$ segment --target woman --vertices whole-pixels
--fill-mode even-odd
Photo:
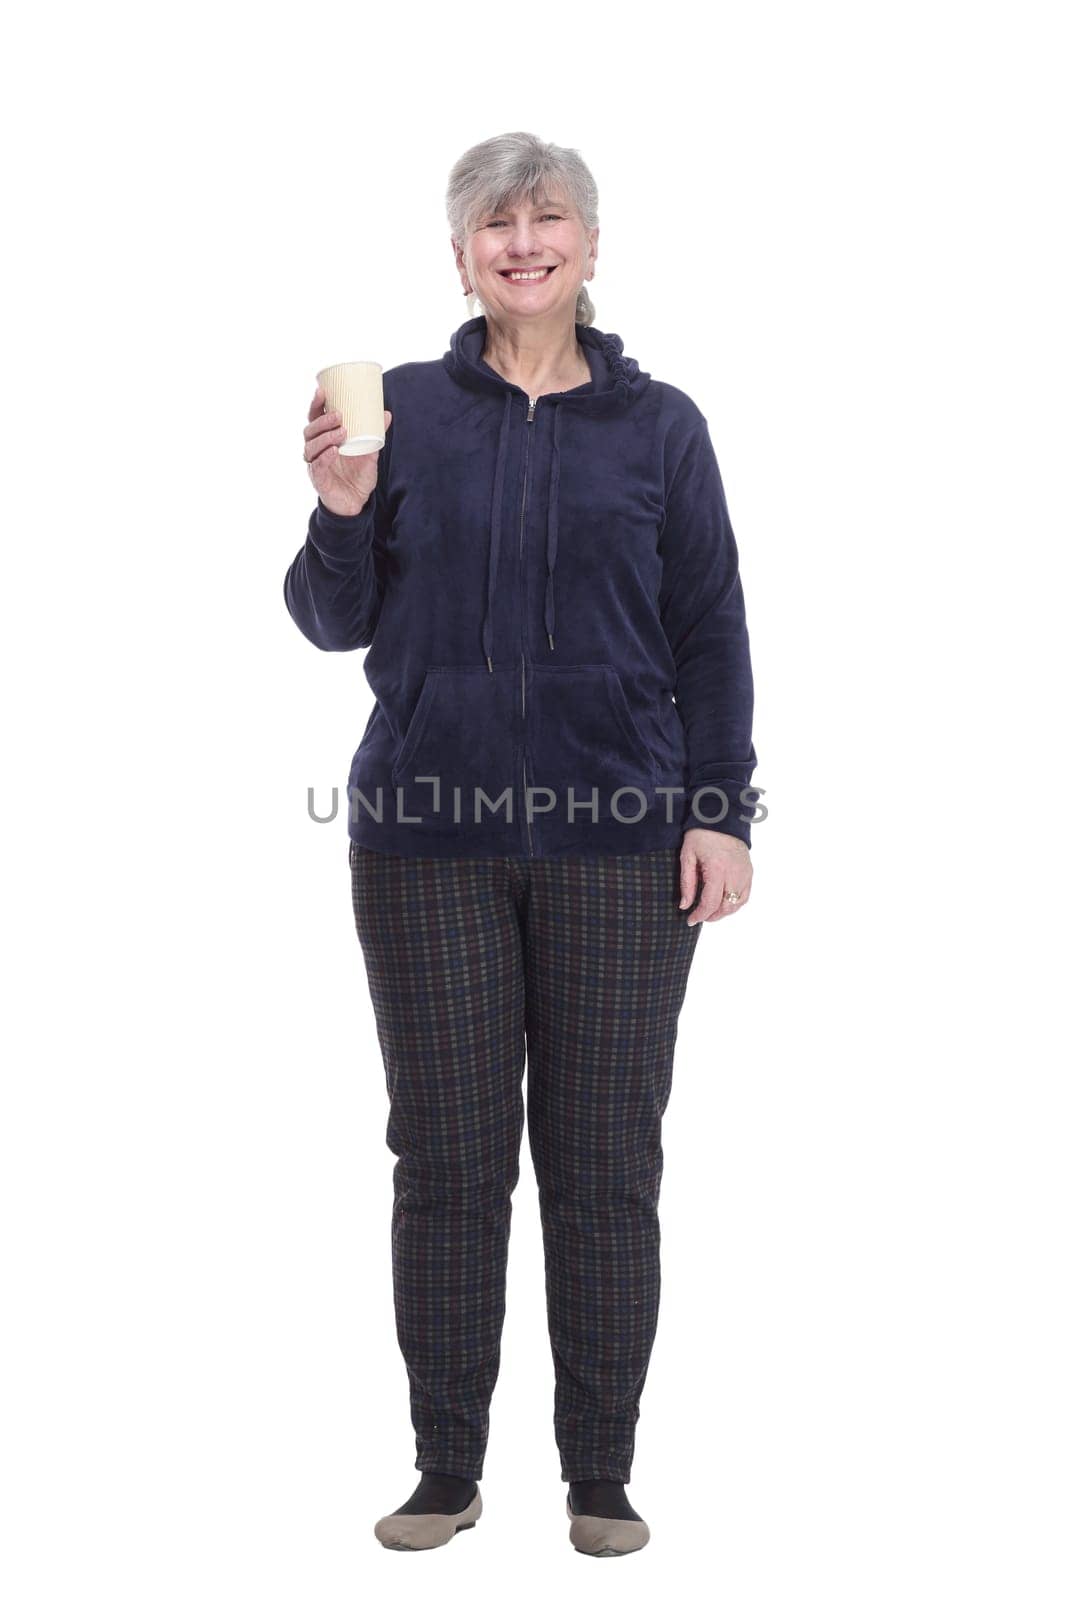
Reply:
[[[597,188],[579,153],[515,132],[477,144],[452,167],[446,201],[454,254],[469,314],[441,360],[404,363],[384,373],[387,441],[374,457],[340,457],[344,429],[316,389],[303,439],[317,498],[304,546],[285,575],[285,603],[301,631],[323,650],[369,649],[364,668],[376,700],[349,774],[349,855],[355,923],[365,959],[391,1102],[386,1143],[396,1154],[392,1235],[397,1332],[409,1375],[420,1484],[374,1531],[392,1549],[438,1546],[477,1520],[491,1396],[498,1372],[512,1193],[518,1179],[527,1059],[529,1129],[544,1231],[548,1317],[556,1378],[554,1416],[573,1545],[586,1553],[619,1554],[642,1547],[650,1533],[625,1493],[659,1305],[660,1127],[670,1088],[676,1025],[700,928],[743,907],[750,889],[752,675],[736,548],[705,418],[685,393],[644,373],[615,336],[595,329],[588,291],[598,247]]]

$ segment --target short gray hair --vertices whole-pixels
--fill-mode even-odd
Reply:
[[[598,191],[591,172],[578,151],[547,142],[527,132],[511,132],[492,137],[468,149],[450,170],[446,198],[446,211],[452,237],[465,249],[471,232],[478,221],[511,203],[529,200],[535,205],[550,197],[553,188],[561,186],[573,203],[587,232],[598,226]],[[594,322],[594,308],[584,283],[577,297],[575,321],[586,326]],[[473,315],[474,292],[467,296],[468,310]]]

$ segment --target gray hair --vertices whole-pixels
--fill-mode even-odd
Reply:
[[[561,186],[571,200],[587,232],[598,226],[598,192],[592,174],[577,150],[546,142],[527,132],[511,132],[485,140],[467,150],[450,170],[446,198],[446,211],[452,237],[465,249],[471,232],[481,218],[490,215],[511,203],[528,200],[535,205],[550,197],[552,189]],[[575,322],[585,325],[593,324],[594,308],[584,283],[576,299]],[[466,298],[470,316],[477,298],[472,291]]]

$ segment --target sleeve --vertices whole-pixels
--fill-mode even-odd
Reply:
[[[371,645],[384,594],[386,577],[386,541],[390,518],[387,490],[387,452],[383,448],[376,487],[361,512],[354,516],[336,516],[319,499],[310,516],[306,540],[286,573],[283,587],[286,606],[297,627],[313,644],[325,651],[349,651]]]
[[[660,547],[662,566],[660,613],[676,666],[675,701],[685,730],[688,759],[683,828],[704,827],[731,834],[750,846],[754,795],[740,796],[749,786],[757,758],[752,742],[753,682],[747,625],[736,543],[706,419],[699,413],[695,429],[688,432],[669,485]]]

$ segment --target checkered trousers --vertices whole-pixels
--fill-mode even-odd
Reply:
[[[500,1354],[511,1211],[526,1113],[544,1237],[548,1326],[555,1371],[554,1426],[564,1481],[594,1478],[629,1482],[641,1396],[656,1330],[660,1291],[658,1199],[663,1166],[661,1122],[670,1091],[678,1019],[701,926],[688,927],[679,900],[678,850],[582,857],[428,858],[377,852],[350,843],[353,910],[381,1046],[389,1103],[386,1143],[395,1154],[392,1247],[396,1328],[409,1379],[417,1468],[481,1478]]]

